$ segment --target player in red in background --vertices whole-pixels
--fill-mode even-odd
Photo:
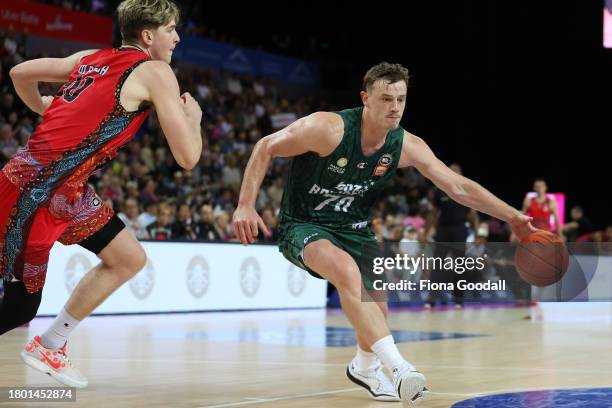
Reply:
[[[532,225],[536,228],[542,229],[547,231],[551,231],[550,222],[550,218],[552,214],[554,217],[556,227],[556,231],[563,239],[561,225],[555,200],[546,196],[547,186],[545,179],[535,179],[533,187],[538,196],[531,198],[525,198],[523,205],[523,212],[527,215],[533,218]]]
[[[66,385],[80,387],[87,386],[87,379],[71,365],[66,355],[66,340],[73,329],[114,291],[145,266],[146,256],[142,247],[133,235],[87,184],[88,177],[117,154],[117,150],[130,141],[153,107],[176,160],[183,168],[190,169],[199,161],[202,147],[200,124],[202,113],[198,103],[187,93],[180,95],[178,83],[169,63],[180,37],[175,30],[179,15],[178,7],[170,0],[127,0],[118,5],[118,20],[123,40],[121,48],[82,51],[65,58],[43,58],[25,62],[14,67],[10,72],[16,92],[28,107],[44,117],[25,147],[15,154],[0,173],[0,223],[4,226],[0,233],[0,274],[5,280],[5,296],[0,315],[0,335],[34,318],[40,303],[50,249],[56,240],[66,244],[78,244],[96,254],[102,262],[84,276],[49,329],[29,342],[20,356],[28,365],[50,375]],[[59,82],[64,84],[55,96],[40,96],[38,82]]]

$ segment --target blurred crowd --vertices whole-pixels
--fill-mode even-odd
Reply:
[[[154,113],[150,115],[135,139],[106,167],[95,173],[90,180],[101,198],[111,206],[141,240],[188,240],[235,241],[230,220],[236,205],[243,172],[254,145],[260,138],[315,110],[332,110],[336,108],[310,94],[295,97],[283,84],[275,81],[186,65],[174,66],[181,88],[192,93],[201,105],[203,112],[202,132],[204,136],[204,147],[200,163],[191,171],[183,171],[173,159]],[[418,240],[426,243],[435,238],[439,192],[413,168],[399,170],[374,209],[373,230],[380,241]],[[14,93],[8,74],[11,67],[27,58],[38,57],[25,55],[25,37],[20,33],[0,32],[0,167],[21,147],[25,145],[41,117],[29,111]],[[288,159],[275,159],[269,169],[257,201],[257,208],[273,235],[269,237],[260,236],[261,241],[275,241],[278,235],[277,220]],[[481,216],[477,221],[465,218],[469,239],[486,236],[490,241],[509,241],[510,231],[507,225]],[[595,232],[582,209],[571,210],[573,227],[567,237],[572,240],[612,241],[612,227]],[[52,94],[56,91],[50,84],[41,88],[41,94]]]

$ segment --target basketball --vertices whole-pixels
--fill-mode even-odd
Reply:
[[[515,264],[517,272],[522,279],[532,285],[539,287],[543,287],[548,286],[561,280],[567,270],[569,259],[567,247],[559,237],[551,232],[541,230],[530,234],[522,240],[517,249],[515,255]]]

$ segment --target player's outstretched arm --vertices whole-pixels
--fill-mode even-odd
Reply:
[[[95,50],[84,50],[64,58],[42,58],[26,61],[15,66],[11,69],[9,73],[14,85],[17,94],[28,108],[41,115],[51,102],[53,97],[49,96],[41,97],[38,87],[39,82],[46,82],[63,83],[68,80],[72,71],[82,58],[97,51]]]
[[[339,115],[326,112],[317,112],[298,120],[285,128],[258,141],[255,146],[244,173],[239,199],[238,207],[234,213],[233,224],[236,235],[243,244],[253,243],[258,235],[258,227],[266,234],[270,233],[256,211],[255,205],[259,189],[272,159],[276,157],[292,157],[308,152],[315,152],[322,156],[330,154],[338,144],[343,132],[343,121]]]
[[[463,205],[492,216],[509,223],[517,237],[522,238],[536,230],[530,223],[531,219],[495,196],[476,182],[454,172],[435,156],[426,143],[420,138],[405,131],[400,162],[400,167],[415,166],[423,175],[429,179],[447,194],[453,200]]]
[[[202,112],[196,100],[188,93],[180,94],[178,82],[170,66],[162,61],[148,61],[137,68],[136,74],[143,84],[146,91],[143,99],[152,102],[155,108],[157,116],[174,158],[181,167],[188,170],[192,169],[198,162],[201,156],[202,148],[201,122]]]

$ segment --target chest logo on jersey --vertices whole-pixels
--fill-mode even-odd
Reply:
[[[333,172],[340,174],[344,174],[346,170],[346,168],[345,168],[348,163],[348,158],[344,157],[341,157],[341,158],[337,160],[336,164],[331,163],[328,167],[328,171]]]
[[[108,72],[109,68],[109,66],[97,67],[93,65],[81,64],[83,65],[79,65],[78,72],[81,75],[92,73],[92,72],[100,75],[104,75]]]
[[[363,184],[353,184],[341,182],[337,184],[334,188],[330,189],[323,188],[315,184],[309,189],[309,194],[323,195],[330,194],[337,194],[353,196],[357,195],[362,196],[366,192],[374,185],[374,181],[370,181]]]
[[[376,166],[374,170],[373,176],[380,177],[384,175],[391,166],[393,159],[392,155],[387,153],[380,157]]]
[[[367,166],[367,162],[361,162],[357,164],[357,168],[362,169],[366,168]]]

